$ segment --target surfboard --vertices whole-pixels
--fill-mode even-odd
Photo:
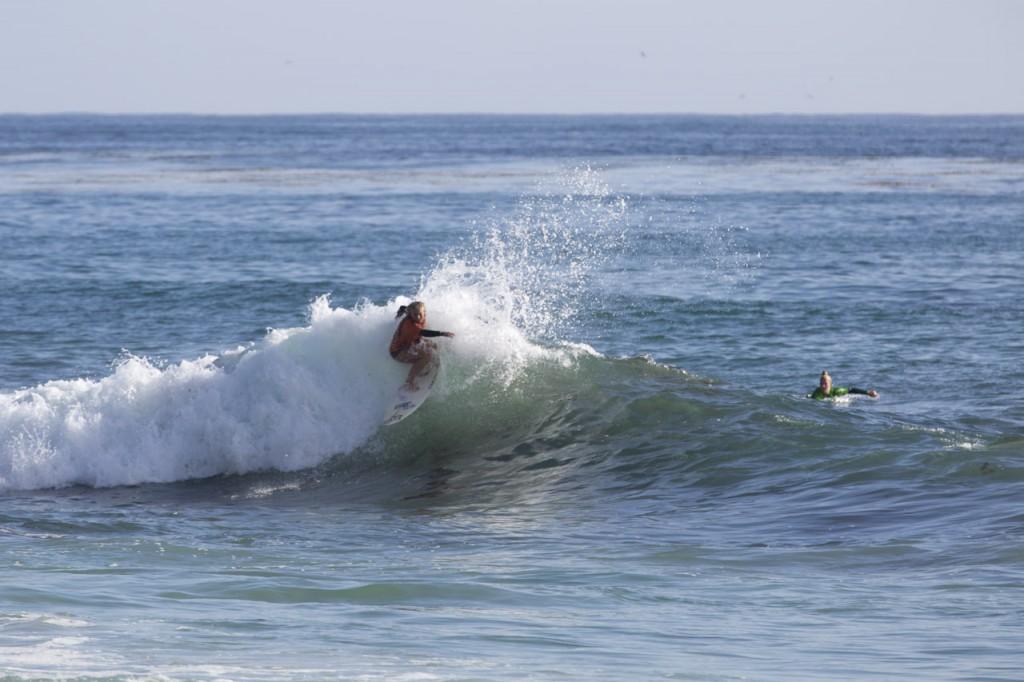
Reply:
[[[399,389],[395,402],[384,420],[383,425],[392,425],[401,421],[409,416],[419,408],[428,397],[439,373],[440,361],[437,353],[435,351],[432,361],[425,367],[423,372],[416,380],[416,390],[411,391],[403,387]]]

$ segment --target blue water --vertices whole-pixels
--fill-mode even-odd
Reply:
[[[1024,369],[1024,117],[501,117],[185,117],[1,116],[0,123],[0,667],[6,678],[482,680],[763,679],[1020,679],[1024,594]],[[386,354],[398,304],[424,299],[431,327],[457,332],[442,344],[442,374],[425,406],[398,426],[380,427],[406,370]],[[818,403],[805,397],[826,367],[839,385],[878,389],[880,396]]]

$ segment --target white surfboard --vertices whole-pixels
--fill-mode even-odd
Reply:
[[[416,390],[411,391],[403,387],[399,389],[395,402],[384,421],[383,425],[392,425],[408,417],[420,407],[429,395],[439,373],[440,363],[438,355],[435,351],[432,361],[426,365],[423,372],[416,380]]]

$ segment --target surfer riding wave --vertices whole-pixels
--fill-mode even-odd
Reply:
[[[416,301],[406,306],[400,306],[395,317],[403,317],[392,338],[389,348],[390,356],[397,361],[412,364],[403,388],[416,391],[416,380],[431,360],[436,349],[432,342],[424,342],[422,338],[443,337],[454,338],[454,333],[446,331],[438,331],[426,329],[426,308],[424,302]]]

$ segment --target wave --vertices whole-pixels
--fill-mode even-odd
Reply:
[[[381,306],[366,302],[351,309],[333,307],[325,295],[310,304],[308,327],[274,330],[256,344],[163,367],[141,357],[124,356],[110,375],[100,379],[60,380],[0,395],[0,487],[21,489],[75,485],[105,486],[170,481],[268,469],[291,470],[312,467],[337,454],[350,452],[364,444],[377,432],[409,367],[393,362],[386,350],[395,325],[394,310],[411,299],[402,296]],[[444,377],[435,394],[464,393],[480,381],[499,388],[509,385],[524,366],[540,361],[570,362],[579,349],[548,349],[533,343],[510,321],[510,312],[476,296],[471,286],[439,291],[437,281],[445,273],[464,280],[469,269],[463,264],[445,269],[427,285],[431,326],[458,330],[457,340],[444,340]]]
[[[473,298],[462,289],[437,299],[430,325],[459,331],[443,351],[443,372],[428,402],[410,419],[389,428],[380,425],[407,370],[385,353],[400,298],[381,306],[365,302],[351,310],[332,306],[326,296],[312,302],[308,327],[273,331],[251,346],[162,367],[138,357],[125,357],[110,375],[98,380],[54,381],[0,396],[0,487],[19,490],[84,485],[98,487],[174,481],[262,471],[303,472],[298,478],[253,481],[253,490],[305,492],[310,487],[346,485],[354,470],[411,474],[425,479],[411,482],[406,494],[436,493],[441,485],[499,497],[583,489],[595,494],[642,495],[658,487],[730,494],[790,487],[808,480],[841,488],[867,481],[1018,480],[1021,472],[1014,462],[1016,445],[947,427],[905,423],[885,413],[884,403],[866,400],[831,405],[808,400],[802,395],[759,395],[644,358],[606,358],[584,344],[537,344],[511,323],[484,316],[478,300],[455,305],[454,298]]]
[[[395,325],[394,310],[412,299],[403,295],[378,306],[366,300],[351,308],[333,307],[326,295],[310,304],[307,327],[274,330],[250,346],[164,366],[131,354],[121,359],[108,377],[55,381],[0,395],[0,489],[30,489],[73,485],[106,486],[173,481],[270,469],[289,471],[316,466],[330,457],[355,451],[377,433],[407,370],[385,352]],[[457,331],[455,342],[445,341],[445,380],[435,393],[457,393],[482,380],[506,388],[530,363],[553,360],[566,364],[582,350],[550,344],[570,322],[585,290],[586,272],[600,261],[621,224],[624,202],[611,196],[592,171],[584,169],[568,175],[569,190],[524,201],[518,214],[489,226],[469,242],[440,257],[414,297],[428,302],[430,326]]]
[[[812,464],[821,479],[840,483],[866,476],[973,476],[979,472],[1014,481],[1020,473],[999,448],[980,435],[900,422],[865,403],[825,406],[794,396],[757,395],[642,358],[607,358],[590,348],[581,315],[591,305],[590,273],[628,247],[629,203],[609,191],[595,172],[583,168],[561,179],[557,190],[523,199],[515,213],[485,226],[465,243],[440,256],[413,296],[400,296],[380,304],[365,300],[350,308],[334,305],[326,295],[311,302],[306,326],[273,330],[260,340],[232,350],[166,365],[127,354],[106,378],[53,381],[0,395],[0,489],[23,490],[83,485],[101,487],[190,480],[230,474],[311,470],[333,482],[345,477],[350,460],[428,461],[464,472],[470,486],[515,491],[568,486],[633,495],[658,485],[722,490],[799,480]],[[430,327],[456,331],[456,339],[443,339],[443,371],[429,401],[413,417],[393,427],[380,427],[407,370],[386,354],[397,306],[415,298],[427,301]],[[304,490],[305,482],[290,480],[256,487],[269,490]]]

